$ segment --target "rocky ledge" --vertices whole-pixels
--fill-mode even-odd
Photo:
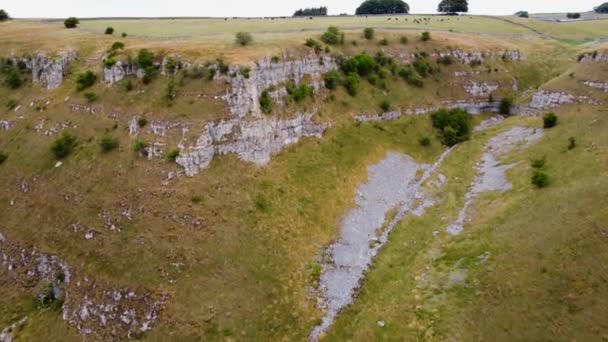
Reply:
[[[206,124],[201,135],[195,145],[184,150],[176,160],[179,165],[183,166],[187,175],[192,176],[207,168],[214,156],[232,153],[237,154],[242,160],[262,165],[268,163],[272,155],[278,152],[288,145],[298,142],[301,137],[321,137],[328,125],[312,122],[312,114],[298,114],[296,118],[289,120],[282,120],[275,118],[264,118],[252,120],[246,120],[236,119]]]
[[[65,300],[62,307],[63,319],[77,328],[81,335],[98,340],[123,340],[136,337],[143,332],[150,330],[155,323],[167,299],[165,294],[155,294],[143,289],[116,288],[106,283],[89,278],[76,272],[66,263],[56,256],[45,254],[32,247],[21,245],[8,240],[0,232],[0,280],[9,281],[26,291],[36,288],[49,288],[36,296],[42,301]]]
[[[61,85],[69,70],[69,64],[76,59],[76,53],[73,51],[69,51],[65,52],[61,52],[48,58],[45,53],[39,53],[32,57],[21,57],[11,56],[10,58],[16,65],[21,64],[26,68],[32,72],[32,79],[33,83],[40,84],[48,89],[56,89]]]

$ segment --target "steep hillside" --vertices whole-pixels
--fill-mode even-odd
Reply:
[[[600,44],[576,45],[527,34],[514,36],[432,31],[430,40],[423,40],[419,31],[377,30],[375,39],[365,40],[359,27],[345,28],[342,44],[321,44],[319,31],[305,31],[283,36],[259,32],[260,41],[244,48],[230,43],[233,32],[217,23],[218,36],[159,40],[140,36],[121,39],[95,33],[103,22],[85,23],[82,30],[47,29],[49,24],[17,21],[0,24],[0,38],[3,42],[0,99],[0,177],[4,186],[0,196],[0,333],[21,340],[271,340],[470,339],[527,340],[597,340],[608,334],[603,318],[607,313],[606,226],[606,117],[608,50]],[[461,108],[471,114],[471,138],[452,147],[445,146],[429,115],[441,108]],[[540,189],[531,184],[531,159],[546,161],[540,168],[550,179],[547,187]],[[550,110],[558,115],[557,127],[543,129],[543,117]],[[436,16],[431,28],[450,30]],[[342,255],[366,258],[345,257],[344,273],[336,272]],[[494,18],[462,18],[480,25]],[[363,227],[365,234],[351,240],[349,233]],[[508,102],[506,117],[498,116]]]

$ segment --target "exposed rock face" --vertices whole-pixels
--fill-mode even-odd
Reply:
[[[109,84],[113,84],[120,81],[130,74],[139,78],[144,78],[144,71],[139,68],[136,64],[121,61],[117,61],[113,66],[104,68],[104,78],[105,82]]]
[[[602,52],[590,52],[592,53],[587,53],[582,55],[579,58],[579,62],[598,62],[602,63],[608,62],[608,53]]]
[[[575,103],[577,99],[575,96],[566,93],[560,92],[548,92],[541,90],[535,94],[529,106],[534,109],[540,109],[553,108],[564,104],[568,104]]]
[[[0,120],[0,130],[8,130],[12,128],[13,126],[13,122],[8,120]]]
[[[286,82],[291,80],[298,84],[306,75],[311,78],[313,87],[317,90],[320,89],[320,82],[324,73],[338,68],[338,66],[333,58],[325,56],[310,55],[302,59],[297,60],[274,63],[269,58],[258,61],[257,65],[250,69],[248,79],[242,73],[242,68],[239,66],[231,66],[228,76],[219,75],[218,77],[226,80],[231,85],[231,89],[227,93],[224,98],[228,105],[232,114],[237,117],[242,118],[249,114],[255,116],[259,116],[263,115],[260,108],[259,99],[263,91],[272,87],[276,87]]]
[[[69,63],[76,59],[76,52],[64,52],[55,57],[49,58],[43,54],[39,54],[34,57],[28,62],[26,62],[27,66],[32,70],[33,82],[42,84],[44,86],[48,89],[54,89],[60,86],[65,76],[67,75]]]
[[[26,322],[28,318],[26,317],[18,321],[7,327],[1,331],[0,332],[0,342],[13,342],[13,339],[16,331],[18,331]]]
[[[452,235],[458,235],[463,231],[469,208],[480,193],[492,191],[508,191],[513,187],[506,178],[506,172],[514,165],[504,165],[500,160],[509,152],[525,144],[524,148],[541,138],[543,135],[543,130],[539,129],[520,127],[514,127],[509,130],[494,137],[486,144],[482,160],[478,165],[477,171],[477,175],[465,197],[465,205],[461,210],[455,222],[447,227],[446,231]]]
[[[608,82],[603,82],[589,81],[585,81],[584,84],[589,87],[599,89],[605,90],[603,91],[608,92]]]
[[[116,289],[107,284],[95,281],[74,271],[63,261],[56,256],[48,255],[40,252],[34,248],[23,246],[7,240],[4,236],[0,233],[0,259],[2,267],[0,271],[0,278],[16,284],[26,290],[33,288],[40,284],[51,284],[55,297],[64,297],[63,312],[63,319],[75,326],[84,337],[92,337],[97,340],[125,340],[130,338],[135,334],[151,329],[167,299],[166,295],[157,295],[145,290]]]
[[[242,160],[259,164],[266,164],[272,155],[278,152],[286,146],[298,142],[301,137],[311,136],[320,137],[328,126],[315,123],[311,120],[312,114],[300,114],[293,120],[282,120],[275,118],[265,118],[248,121],[237,119],[206,124],[202,134],[198,139],[195,145],[182,152],[176,161],[183,166],[187,175],[192,176],[208,166],[215,155],[221,155],[231,153],[237,154]]]
[[[395,120],[404,115],[421,115],[431,113],[443,108],[453,109],[458,108],[466,110],[470,115],[477,115],[483,113],[498,113],[500,109],[500,102],[496,101],[492,102],[486,101],[472,101],[465,100],[461,101],[447,101],[443,102],[442,106],[415,108],[411,108],[404,111],[396,111],[378,114],[364,115],[359,115],[354,117],[355,120],[360,122],[381,121],[388,121]]]
[[[497,85],[492,85],[485,82],[481,83],[478,83],[474,81],[470,81],[468,84],[464,85],[464,88],[466,92],[474,96],[480,97],[483,96],[487,96],[497,90],[499,86]]]
[[[502,58],[503,60],[514,61],[522,61],[528,58],[518,50],[509,50],[494,52],[483,52],[479,51],[471,52],[467,52],[460,50],[454,50],[437,54],[441,57],[447,56],[451,56],[457,59],[460,63],[465,64],[469,64],[476,61],[483,62],[485,58]]]

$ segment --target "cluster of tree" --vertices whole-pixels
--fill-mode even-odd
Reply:
[[[572,19],[577,19],[581,18],[581,14],[579,13],[567,13],[567,18]]]
[[[599,6],[594,9],[595,12],[598,13],[608,13],[608,2],[606,2]]]
[[[22,86],[25,81],[24,78],[27,66],[23,61],[19,61],[15,63],[12,59],[2,58],[0,61],[0,73],[3,77],[2,84],[6,87],[10,89],[16,89]]]
[[[365,0],[356,10],[356,15],[383,14],[396,14],[401,13],[408,14],[410,9],[408,4],[400,0]]]
[[[529,14],[528,11],[519,11],[515,13],[515,16],[522,18],[529,18]]]
[[[438,12],[453,14],[460,12],[468,12],[468,4],[467,0],[443,0],[439,3],[438,8]]]
[[[0,9],[0,21],[5,21],[10,19],[10,17],[6,11],[2,9]]]
[[[293,15],[294,17],[305,16],[326,16],[328,13],[328,8],[324,6],[316,8],[310,8],[300,9],[296,11]]]
[[[69,29],[74,28],[76,28],[79,23],[79,21],[78,19],[74,17],[69,17],[71,18],[67,18],[64,22],[64,26]]]

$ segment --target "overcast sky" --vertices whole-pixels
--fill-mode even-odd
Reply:
[[[17,18],[24,17],[46,17],[61,18],[69,16],[85,17],[108,16],[133,16],[137,17],[154,16],[279,16],[291,15],[298,8],[324,5],[329,7],[330,14],[353,13],[362,0],[0,0],[0,8],[8,11],[10,15]],[[530,12],[572,12],[587,11],[607,0],[469,0],[470,12],[478,14],[511,14],[519,10],[526,10]],[[410,5],[412,13],[434,13],[439,0],[405,0]]]

